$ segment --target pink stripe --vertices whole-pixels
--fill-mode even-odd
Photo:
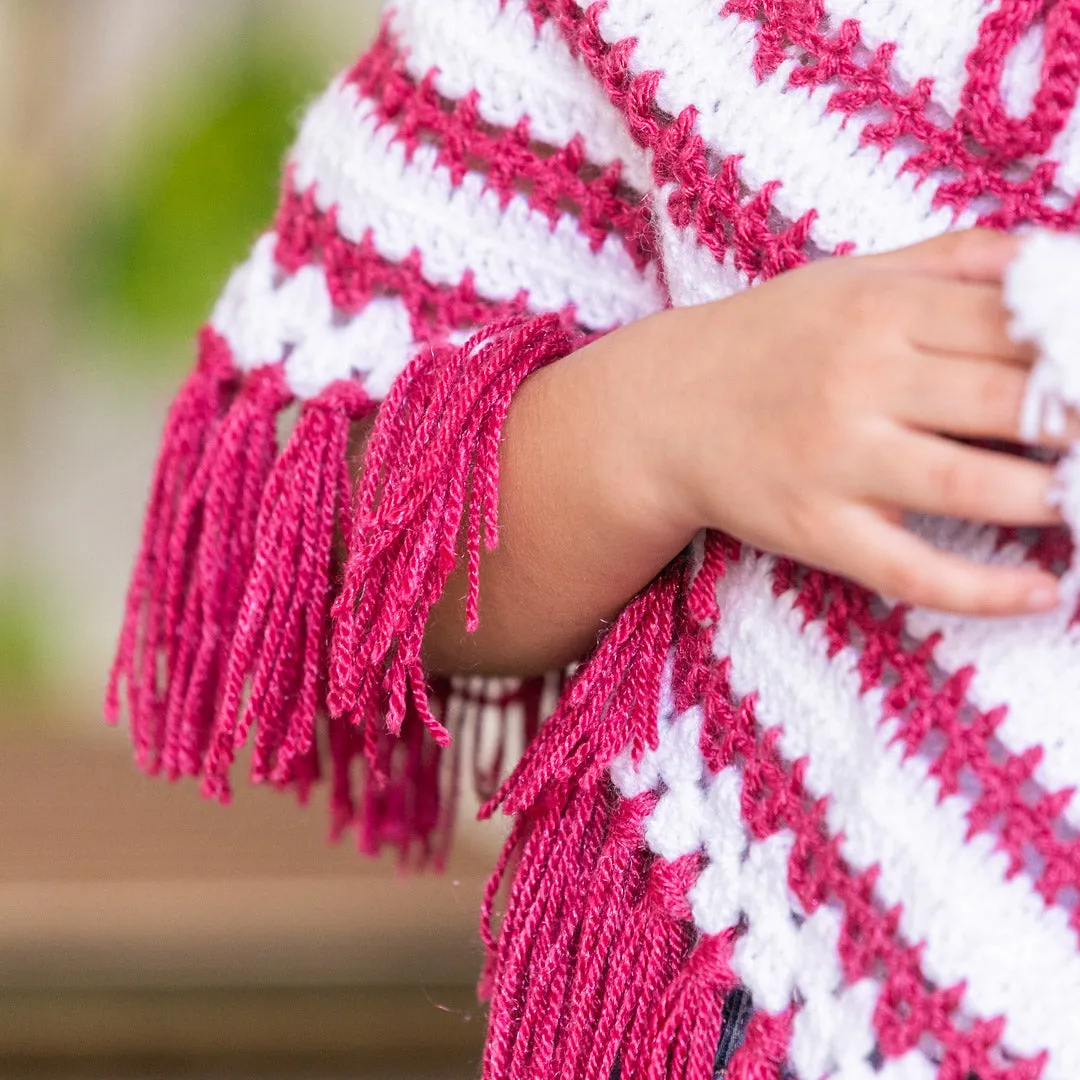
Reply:
[[[1032,775],[1044,752],[1038,745],[1015,755],[995,746],[994,733],[1007,714],[1004,705],[982,712],[965,695],[975,669],[968,667],[949,673],[934,662],[938,636],[915,642],[904,632],[904,609],[877,610],[869,593],[853,584],[815,570],[805,571],[796,603],[807,619],[822,622],[833,655],[857,642],[863,691],[880,687],[885,693],[882,721],[895,723],[895,736],[911,755],[921,752],[934,755],[930,775],[936,779],[942,798],[960,792],[962,778],[977,781],[978,789],[967,816],[972,834],[991,833],[1011,859],[1010,873],[1021,872],[1033,851],[1043,864],[1034,877],[1038,891],[1048,906],[1067,898],[1080,876],[1080,838],[1071,833],[1061,815],[1073,796],[1071,790],[1049,793],[1035,790]],[[779,565],[774,586],[778,595],[790,588],[797,568],[786,562]],[[1073,905],[1069,920],[1080,939],[1080,907]]]
[[[1070,530],[1064,526],[1040,528],[1032,538],[1030,532],[1011,527],[999,528],[999,549],[1008,544],[1023,544],[1026,548],[1026,558],[1044,570],[1060,575],[1071,565],[1074,551],[1074,545]]]
[[[753,695],[737,702],[729,682],[730,660],[713,665],[705,695],[705,720],[702,732],[702,751],[710,771],[716,772],[738,762],[743,779],[742,818],[755,838],[762,840],[786,828],[795,838],[789,866],[789,884],[808,915],[832,900],[844,910],[839,949],[845,980],[850,984],[870,977],[882,985],[873,1020],[880,1051],[888,1058],[898,1058],[933,1038],[940,1052],[939,1077],[957,1080],[973,1074],[984,1080],[1034,1080],[1044,1067],[1045,1055],[1023,1060],[1005,1058],[1000,1042],[1005,1020],[973,1018],[962,1012],[963,987],[933,988],[920,966],[920,948],[904,943],[898,931],[898,911],[882,911],[875,900],[876,869],[855,873],[840,856],[840,838],[827,830],[825,800],[814,800],[802,785],[806,762],[786,763],[776,748],[779,731],[759,729]]]
[[[532,208],[547,215],[553,227],[561,216],[571,211],[596,252],[611,233],[621,235],[639,270],[656,258],[645,203],[621,182],[622,164],[616,162],[601,170],[587,162],[583,139],[577,135],[570,143],[547,153],[533,145],[527,118],[510,130],[496,128],[482,120],[476,91],[455,102],[446,101],[434,88],[435,72],[431,70],[419,84],[409,76],[388,18],[370,50],[359,61],[348,77],[375,104],[380,120],[394,125],[396,139],[412,151],[419,145],[437,145],[439,164],[447,166],[454,184],[460,184],[468,171],[480,171],[505,205],[513,195],[524,194]]]
[[[904,169],[924,179],[937,176],[935,204],[963,211],[989,196],[995,205],[980,216],[979,224],[1008,229],[1026,221],[1060,229],[1074,227],[1080,222],[1080,196],[1062,210],[1047,204],[1057,165],[1047,160],[1025,167],[1020,159],[1046,153],[1075,105],[1080,68],[1074,63],[1080,39],[1077,29],[1080,1],[1066,0],[1050,6],[1046,19],[1045,57],[1040,86],[1028,116],[1019,120],[1007,114],[999,90],[1005,58],[1046,7],[1040,0],[1025,0],[989,8],[968,63],[969,78],[962,94],[960,110],[949,126],[940,126],[930,117],[933,77],[920,78],[908,91],[901,91],[891,64],[896,45],[888,42],[871,51],[864,43],[856,19],[829,28],[823,2],[799,0],[727,0],[721,11],[757,23],[755,71],[760,78],[772,73],[791,54],[803,61],[790,73],[789,84],[794,87],[835,86],[828,108],[852,116],[872,110],[886,119],[876,119],[864,128],[862,141],[886,151],[914,138],[922,147],[908,157]]]
[[[795,222],[786,221],[774,210],[773,199],[781,181],[773,180],[754,191],[742,179],[737,155],[728,155],[713,166],[709,149],[696,128],[697,109],[689,105],[676,117],[667,116],[656,104],[656,92],[663,73],[651,70],[633,76],[629,62],[637,43],[631,38],[608,44],[597,25],[605,0],[592,4],[583,12],[573,0],[527,0],[535,19],[553,21],[617,107],[625,113],[631,135],[651,153],[653,177],[658,185],[675,184],[666,208],[675,226],[694,228],[700,240],[720,262],[731,250],[737,268],[753,280],[765,279],[807,262],[814,250],[808,236],[817,211],[810,209]],[[846,254],[853,248],[847,241],[836,248],[831,254]]]
[[[478,295],[472,273],[468,271],[456,286],[433,284],[424,277],[421,256],[416,250],[400,262],[392,262],[378,253],[369,231],[358,244],[344,238],[337,232],[335,211],[323,212],[317,206],[314,186],[301,193],[296,191],[289,176],[275,222],[278,239],[274,258],[285,272],[294,273],[307,264],[322,264],[333,303],[343,314],[357,314],[375,298],[389,294],[399,296],[409,312],[413,335],[418,344],[445,344],[451,332],[472,329],[527,313],[527,295],[524,290],[509,301],[491,301]]]

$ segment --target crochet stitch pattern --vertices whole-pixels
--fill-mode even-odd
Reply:
[[[199,341],[199,362],[169,414],[105,708],[111,720],[126,706],[138,763],[150,772],[201,777],[205,794],[227,800],[234,754],[251,737],[254,780],[306,792],[328,770],[334,836],[353,828],[365,853],[393,846],[409,864],[444,861],[462,773],[514,824],[484,898],[482,995],[491,1003],[483,1080],[931,1079],[1074,1080],[1080,1069],[1080,723],[1080,579],[1069,529],[1008,530],[922,517],[910,525],[934,544],[984,561],[1054,568],[1070,603],[1054,613],[989,621],[899,605],[831,576],[707,533],[630,603],[571,677],[501,685],[427,679],[419,654],[425,622],[464,549],[470,627],[481,617],[480,550],[498,543],[498,450],[503,421],[519,383],[596,335],[663,309],[719,299],[814,259],[887,250],[975,224],[1032,233],[1005,280],[1015,333],[1039,348],[1024,417],[1026,435],[1062,429],[1065,406],[1080,404],[1080,316],[1072,294],[1080,265],[1080,215],[1080,1],[1051,0],[395,0],[372,47],[311,106],[288,159],[278,217],[231,279]],[[1059,500],[1070,529],[1080,526],[1080,471],[1075,450],[1061,461]],[[370,429],[359,484],[349,475],[350,438],[357,422]],[[527,746],[509,777],[501,769],[515,741]]]

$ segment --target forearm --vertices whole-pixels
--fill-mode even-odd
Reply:
[[[500,465],[499,546],[481,560],[480,625],[474,634],[465,633],[465,571],[459,566],[433,613],[425,637],[425,656],[432,671],[527,675],[553,669],[587,654],[605,624],[689,542],[696,528],[670,505],[663,482],[663,442],[655,409],[674,312],[664,314],[615,332],[529,377],[516,395],[505,425]]]

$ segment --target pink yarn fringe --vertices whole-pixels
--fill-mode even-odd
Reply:
[[[411,699],[407,701],[404,722],[397,736],[384,728],[370,745],[370,732],[363,734],[345,720],[331,720],[330,732],[333,775],[331,802],[332,834],[336,837],[355,824],[359,850],[373,856],[385,846],[397,848],[405,867],[432,865],[437,870],[443,869],[449,849],[458,796],[462,783],[462,738],[470,739],[473,757],[465,763],[466,779],[481,799],[489,797],[499,781],[513,727],[511,715],[520,723],[520,737],[525,746],[537,735],[544,709],[544,680],[531,680],[498,698],[471,698],[467,691],[453,691],[447,680],[435,679],[431,687],[431,703],[453,739],[448,753],[431,737]],[[487,759],[480,761],[481,729],[493,710],[501,715]],[[359,770],[363,786],[358,796],[354,791],[354,771]],[[490,729],[482,733],[490,740]]]
[[[240,606],[219,707],[203,769],[203,794],[227,801],[230,794],[228,775],[236,751],[244,744],[253,725],[257,728],[252,766],[253,781],[298,786],[303,797],[319,770],[314,728],[325,690],[325,643],[328,638],[333,546],[338,527],[348,521],[352,489],[348,455],[351,423],[374,411],[375,406],[356,382],[338,381],[305,405],[295,430],[273,470],[262,497],[255,537],[256,555]],[[242,692],[250,685],[246,703],[241,705]]]
[[[247,376],[230,408],[208,444],[189,488],[184,494],[169,545],[169,561],[165,597],[165,633],[172,644],[167,669],[168,689],[161,745],[161,763],[168,777],[199,776],[222,691],[227,659],[243,592],[253,563],[256,531],[261,500],[277,454],[277,416],[292,399],[279,367],[260,368]]]
[[[109,723],[118,722],[123,684],[137,762],[152,774],[160,769],[166,705],[170,683],[167,675],[177,653],[177,613],[166,608],[167,584],[171,573],[172,539],[178,530],[185,496],[193,487],[207,447],[231,403],[240,380],[226,343],[212,329],[204,328],[199,339],[198,364],[177,395],[167,419],[151,485],[139,550],[127,596],[120,638],[108,681],[104,711]]]
[[[629,800],[620,799],[608,780],[611,762],[627,746],[638,754],[656,743],[663,669],[671,652],[689,685],[703,685],[709,635],[689,610],[692,598],[700,614],[712,615],[703,598],[723,569],[723,548],[710,539],[704,563],[688,590],[683,588],[684,566],[673,566],[627,608],[579,674],[509,780],[481,812],[486,816],[501,806],[517,820],[486,891],[481,930],[489,955],[480,993],[492,1001],[483,1075],[486,1080],[529,1080],[541,1076],[571,1080],[691,1080],[710,1080],[723,1025],[723,1001],[737,983],[729,965],[732,941],[726,936],[696,940],[685,895],[701,869],[696,856],[669,862],[655,859],[644,843],[643,828],[656,796],[650,792]],[[505,914],[496,933],[494,910],[512,866]]]
[[[651,1016],[646,1042],[646,1057],[643,1064],[626,1076],[647,1080],[711,1080],[723,1026],[723,1006],[728,993],[739,984],[729,964],[734,944],[734,933],[729,931],[722,934],[702,937],[662,996]],[[778,1072],[756,1074],[762,1076],[780,1076]],[[787,1042],[782,1050],[786,1057]]]
[[[441,748],[450,743],[450,732],[432,710],[421,661],[422,631],[457,562],[459,538],[464,524],[468,579],[467,624],[470,630],[477,626],[480,546],[494,549],[498,540],[497,498],[499,449],[502,426],[514,391],[530,373],[573,350],[577,340],[558,315],[491,325],[459,349],[430,351],[417,357],[395,383],[378,414],[365,459],[342,588],[333,608],[335,623],[330,660],[329,706],[333,715],[348,718],[360,734],[363,756],[375,781],[388,779],[384,735],[402,735],[410,707]]]
[[[609,765],[628,746],[636,756],[656,745],[663,672],[670,657],[682,707],[706,693],[712,628],[719,617],[714,588],[735,548],[729,539],[710,533],[688,565],[674,565],[629,605],[579,673],[507,782],[481,812],[484,817],[501,807],[517,819],[485,894],[481,930],[489,955],[480,993],[492,1002],[483,1080],[527,1080],[540,1076],[571,1080],[711,1080],[724,1027],[724,1002],[738,983],[730,966],[732,934],[696,938],[686,897],[701,868],[696,855],[669,862],[654,858],[645,843],[642,829],[657,797],[652,792],[623,801],[610,784]],[[775,1043],[782,1053],[787,1044],[764,1020],[752,1020],[745,1039],[759,1055]],[[507,909],[496,932],[494,911],[505,887]],[[748,1054],[739,1050],[729,1066],[745,1070]]]
[[[350,424],[377,409],[356,384],[342,380],[305,404],[284,450],[278,455],[277,419],[292,399],[279,364],[242,375],[234,369],[228,345],[210,329],[203,332],[198,369],[183,387],[168,417],[106,703],[107,717],[116,721],[124,682],[137,760],[150,773],[203,776],[203,794],[228,802],[233,758],[254,731],[253,780],[296,789],[303,799],[321,771],[317,727],[323,716],[331,771],[331,834],[356,826],[360,849],[373,854],[387,844],[440,866],[448,847],[461,762],[443,750],[469,710],[451,709],[447,684],[428,687],[419,661],[424,624],[457,559],[457,542],[464,522],[470,587],[469,625],[476,625],[480,542],[496,545],[499,439],[511,396],[529,372],[572,351],[578,342],[564,315],[494,324],[462,348],[424,354],[400,378],[377,415],[354,513],[348,460]],[[521,705],[528,736],[539,726],[539,683],[531,683],[496,705]],[[335,540],[347,540],[344,585],[333,613]],[[471,765],[486,798],[504,756],[501,741],[489,766]],[[326,718],[329,670],[337,712]]]
[[[452,834],[459,788],[457,743],[449,753],[436,743],[410,700],[398,735],[383,731],[374,742],[344,719],[333,719],[328,726],[332,772],[331,791],[331,837],[338,840],[349,828],[355,828],[358,851],[374,857],[387,847],[397,850],[404,869],[432,866],[438,872],[444,868]],[[355,773],[359,770],[360,788],[357,794]]]

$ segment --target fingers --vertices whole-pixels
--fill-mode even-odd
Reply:
[[[904,603],[962,614],[990,616],[1014,615],[1052,610],[1059,602],[1058,584],[1052,575],[1031,567],[988,567],[937,549],[899,526],[889,522],[867,506],[852,510],[854,517],[849,531],[851,568],[841,570],[875,591]]]
[[[1000,284],[1007,267],[1019,249],[1021,238],[993,230],[980,228],[947,233],[923,242],[889,253],[868,257],[869,261],[894,269],[940,277],[949,277],[964,281]]]
[[[875,469],[870,471],[872,490],[867,493],[871,499],[912,511],[1004,525],[1046,525],[1061,522],[1059,511],[1048,503],[1054,474],[1051,466],[1009,454],[959,444],[940,436],[909,432],[889,442]]]
[[[1003,304],[1001,289],[997,285],[938,280],[925,277],[914,277],[904,283],[905,304],[911,306],[908,315],[908,336],[912,343],[921,349],[935,352],[994,358],[1029,367],[1035,362],[1036,351],[1031,343],[1014,341],[1009,332],[1011,316]]]
[[[892,390],[892,413],[895,418],[922,430],[966,437],[1021,442],[1020,421],[1027,390],[1028,372],[1014,365],[978,358],[917,354],[900,364]],[[1066,430],[1059,436],[1040,437],[1039,445],[1062,450],[1080,438],[1080,420],[1070,414]]]

